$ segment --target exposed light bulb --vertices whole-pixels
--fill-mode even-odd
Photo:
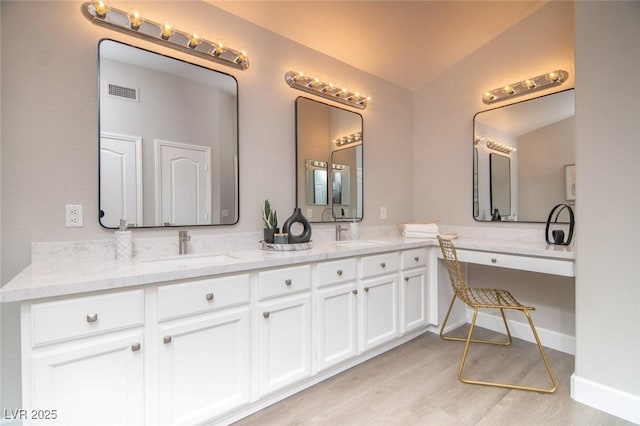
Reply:
[[[92,3],[93,8],[97,16],[101,18],[104,18],[108,12],[110,8],[106,1],[102,0],[93,0]]]
[[[485,102],[489,102],[495,99],[496,98],[494,94],[491,92],[485,92],[485,93],[483,96],[483,101]]]
[[[505,94],[510,95],[514,94],[515,92],[515,91],[511,85],[507,85],[502,89]]]
[[[166,21],[162,24],[161,29],[161,38],[165,40],[168,40],[175,32],[175,27],[170,22]]]
[[[537,85],[535,81],[536,80],[528,79],[523,83],[526,88],[530,90],[536,87]]]
[[[195,31],[190,34],[188,47],[192,48],[192,49],[196,48],[198,44],[200,44],[202,40],[202,36],[199,32]]]
[[[554,71],[547,74],[547,79],[550,81],[554,82],[558,81],[560,77],[558,73]]]
[[[136,30],[138,30],[143,22],[144,22],[143,14],[141,10],[137,9],[132,9],[127,15],[130,25],[131,29]]]
[[[217,56],[221,54],[225,51],[225,45],[224,41],[218,41],[213,52],[214,55]]]

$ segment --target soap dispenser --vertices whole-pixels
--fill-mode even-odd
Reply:
[[[133,248],[132,231],[127,230],[127,223],[125,219],[120,219],[120,226],[118,231],[115,231],[115,256],[116,260],[124,260],[131,259],[133,255]]]
[[[352,240],[358,240],[359,238],[359,230],[355,215],[354,214],[353,220],[349,225],[349,239]]]

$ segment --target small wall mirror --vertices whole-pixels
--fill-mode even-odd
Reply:
[[[363,162],[362,139],[362,115],[353,112],[299,96],[296,101],[296,156],[297,178],[297,204],[310,222],[325,222],[361,220],[363,216]]]
[[[100,165],[99,182],[100,189],[99,212],[101,225],[107,228],[117,228],[121,219],[125,219],[129,226],[142,227],[215,225],[235,224],[239,219],[238,186],[238,111],[237,82],[233,76],[112,40],[102,40],[99,44],[100,138],[99,147]]]
[[[480,221],[491,221],[497,207],[502,221],[545,222],[552,207],[561,203],[573,203],[576,198],[565,190],[572,183],[567,181],[567,166],[575,164],[574,119],[575,114],[574,90],[571,89],[477,113],[474,118],[473,189],[473,217]]]

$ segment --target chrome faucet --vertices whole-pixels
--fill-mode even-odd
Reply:
[[[191,238],[192,237],[188,235],[188,230],[183,230],[179,231],[179,255],[186,255],[188,250],[187,247],[187,243]]]
[[[335,237],[336,241],[341,241],[341,232],[343,231],[347,231],[348,229],[348,227],[344,227],[340,224],[336,224],[336,230]]]

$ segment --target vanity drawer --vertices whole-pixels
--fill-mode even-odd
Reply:
[[[258,291],[260,300],[264,299],[298,292],[310,289],[311,285],[311,273],[309,264],[302,266],[278,269],[260,272],[258,275]]]
[[[401,252],[401,269],[407,269],[421,267],[425,267],[427,263],[427,256],[426,249],[422,248],[417,249],[407,250]]]
[[[74,298],[49,302],[31,304],[31,327],[32,345],[35,346],[122,329],[134,326],[140,326],[144,324],[144,299],[142,290],[129,291]]]
[[[354,257],[349,259],[343,259],[334,261],[319,263],[318,265],[319,287],[353,281],[356,279],[356,260]]]
[[[472,263],[514,269],[545,273],[571,277],[575,276],[574,271],[574,261],[563,259],[556,259],[528,256],[511,255],[507,254],[486,252],[461,249],[457,251],[458,260],[461,262]]]
[[[164,320],[192,314],[215,310],[230,306],[249,303],[250,297],[250,280],[248,274],[200,280],[158,287],[158,314],[160,320]]]
[[[398,271],[398,253],[395,252],[381,254],[363,257],[361,260],[361,278],[368,278]]]

